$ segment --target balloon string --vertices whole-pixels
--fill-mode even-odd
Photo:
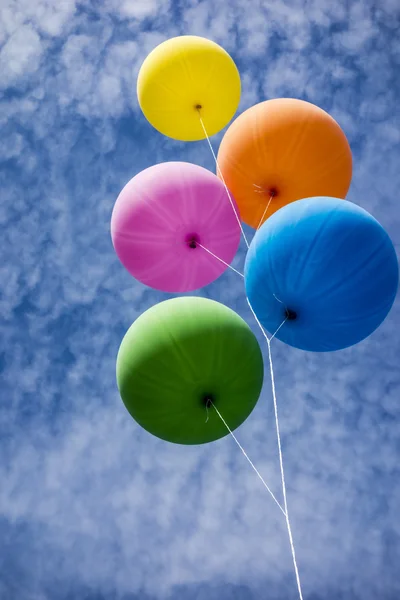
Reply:
[[[200,110],[201,109],[197,108],[197,113],[198,111],[200,121],[209,146],[216,164],[217,170],[220,175],[230,202],[243,236],[246,245],[249,249],[249,245],[240,220],[240,217],[233,203],[231,195],[227,186],[221,170],[219,166],[218,161],[209,138],[208,134],[201,116]]]
[[[232,266],[219,257],[211,251],[201,244],[197,242],[197,245],[203,249],[215,258],[228,267],[239,275],[243,278],[244,278],[244,275]]]
[[[210,403],[213,407],[217,413],[219,417],[242,452],[257,475],[283,514],[286,516],[285,512],[281,505],[257,469],[253,463],[250,459],[238,440],[228,425],[215,405],[211,400]]]
[[[273,198],[275,194],[273,193],[271,193],[269,200],[261,218],[259,222],[256,230],[258,231],[262,223],[270,205]]]
[[[271,342],[277,334],[281,328],[285,324],[288,319],[288,317],[286,317],[273,334],[269,340],[269,342]]]
[[[274,374],[271,346],[271,342],[286,321],[287,317],[269,339],[248,301],[251,310],[267,342],[271,377],[272,391],[274,406],[276,428],[278,447],[284,505],[284,509],[280,504],[255,467],[221,415],[213,403],[211,403],[233,438],[243,453],[284,515],[286,520],[288,533],[292,556],[298,591],[300,600],[303,600],[302,591],[293,538],[288,510],[285,478],[280,433]],[[200,109],[197,109],[202,127],[226,191],[238,222],[247,247],[249,249],[249,244],[246,237],[241,223],[219,165],[200,113]],[[271,194],[268,204],[264,211],[257,229],[259,228],[270,205],[274,194]]]
[[[285,478],[280,433],[275,384],[273,364],[271,348],[271,341],[275,336],[286,321],[287,317],[281,324],[270,339],[269,339],[255,313],[248,299],[247,300],[250,308],[256,321],[260,328],[267,342],[269,359],[271,380],[275,417],[276,428],[278,447],[282,485],[282,489],[284,504],[284,512],[286,520],[288,533],[292,556],[298,591],[300,600],[303,600],[302,590],[301,585],[294,544],[288,510]]]

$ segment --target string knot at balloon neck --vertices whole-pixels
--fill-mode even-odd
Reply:
[[[205,394],[202,399],[202,402],[207,409],[211,408],[215,400],[213,395],[211,394]]]
[[[271,199],[277,196],[278,195],[278,191],[277,188],[273,187],[270,187],[267,191],[269,194]]]
[[[196,249],[200,244],[200,240],[198,235],[197,234],[191,233],[186,236],[185,241],[186,245],[191,249]]]
[[[279,195],[279,191],[277,187],[273,186],[254,184],[253,185],[254,191],[258,194],[259,194],[267,198],[271,201],[276,197]]]
[[[295,311],[288,308],[286,308],[285,311],[285,316],[287,320],[292,321],[296,319],[297,318],[297,314]]]

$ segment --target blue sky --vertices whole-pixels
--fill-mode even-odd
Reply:
[[[134,281],[120,264],[112,248],[109,229],[112,207],[120,190],[138,171],[160,161],[183,160],[215,168],[206,142],[186,144],[164,138],[145,121],[136,101],[136,77],[144,57],[160,42],[177,34],[201,34],[223,45],[240,67],[243,90],[240,112],[260,100],[285,96],[307,99],[331,113],[344,129],[353,150],[354,174],[348,198],[373,213],[399,248],[400,54],[400,8],[398,1],[262,0],[201,1],[133,0],[82,1],[68,0],[3,0],[0,9],[0,181],[1,272],[0,537],[0,598],[6,600],[290,600],[298,598],[284,519],[230,437],[203,447],[180,447],[160,441],[139,428],[124,409],[115,384],[115,359],[121,339],[133,320],[150,306],[168,297]],[[290,513],[304,595],[309,600],[397,600],[400,596],[400,467],[399,303],[397,299],[387,321],[366,341],[342,352],[320,355],[297,351],[274,339],[273,350]],[[281,499],[279,467],[269,378],[253,415],[236,431],[239,439],[277,496]],[[241,279],[230,270],[199,294],[221,301],[239,312],[253,326],[267,357],[267,349],[247,307]],[[243,268],[245,246],[243,242],[233,266]],[[222,135],[212,139],[216,149]]]

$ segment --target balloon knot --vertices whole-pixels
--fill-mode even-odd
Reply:
[[[196,110],[199,111],[203,108],[201,104],[196,104],[195,107]]]
[[[213,395],[209,394],[207,394],[203,397],[202,402],[204,404],[207,409],[211,407],[214,401],[214,399]]]
[[[285,316],[287,320],[295,320],[297,317],[297,313],[294,311],[290,309],[286,308],[285,312]]]
[[[278,195],[278,190],[274,187],[270,188],[269,187],[268,193],[269,193],[271,198],[272,198]]]
[[[192,249],[196,249],[198,246],[200,242],[199,237],[195,234],[188,234],[190,235],[186,236],[186,240],[185,240],[188,247]]]

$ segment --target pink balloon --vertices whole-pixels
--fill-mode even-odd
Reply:
[[[166,292],[186,292],[198,289],[214,281],[226,270],[227,266],[208,252],[204,247],[230,265],[239,246],[241,233],[239,224],[223,184],[216,175],[202,167],[184,162],[169,162],[156,165],[146,169],[130,180],[118,197],[113,210],[111,222],[111,235],[115,250],[122,264],[136,279],[153,288]],[[240,210],[231,196],[238,216]]]

